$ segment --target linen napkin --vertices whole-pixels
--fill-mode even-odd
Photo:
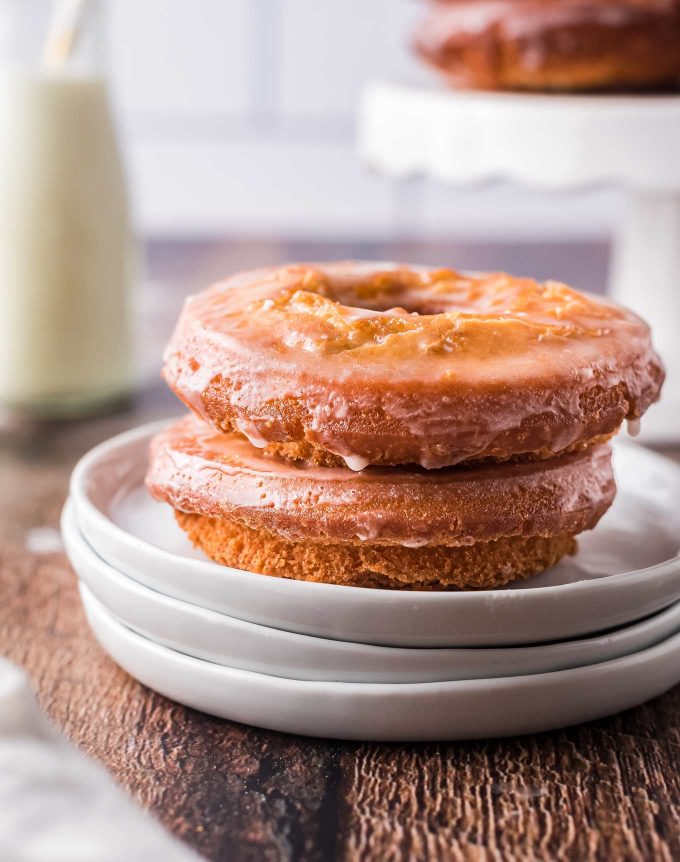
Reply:
[[[197,862],[199,857],[174,839],[155,821],[128,798],[103,768],[91,761],[57,733],[40,711],[24,674],[14,665],[0,657],[0,858],[5,862],[146,862],[153,859],[168,862]]]

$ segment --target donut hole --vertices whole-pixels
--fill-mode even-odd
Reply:
[[[440,302],[438,303],[424,297],[408,296],[410,297],[402,297],[402,301],[396,305],[383,302],[368,306],[368,310],[376,311],[387,314],[391,314],[395,316],[430,316],[444,313],[451,310],[450,304]]]
[[[452,310],[451,296],[432,295],[432,282],[430,274],[407,269],[399,269],[391,271],[379,271],[352,277],[341,275],[326,280],[324,294],[330,299],[345,307],[357,317],[361,317],[363,312],[383,314],[396,317],[437,315]],[[452,271],[445,274],[450,288],[456,276]]]
[[[451,310],[449,304],[429,302],[424,296],[420,302],[417,298],[409,297],[402,297],[400,302],[390,302],[385,299],[381,301],[365,301],[357,299],[339,303],[360,317],[362,312],[377,313],[395,317],[408,317],[431,316],[441,314]]]

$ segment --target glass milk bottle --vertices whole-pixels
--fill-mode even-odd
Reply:
[[[0,7],[0,407],[38,417],[61,417],[84,414],[116,401],[130,389],[132,376],[129,298],[134,255],[122,165],[101,61],[103,46],[103,10],[99,2],[72,0],[2,0]]]

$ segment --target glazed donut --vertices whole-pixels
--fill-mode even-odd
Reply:
[[[371,464],[416,464],[433,469],[466,461],[546,458],[601,441],[615,433],[624,419],[637,419],[658,396],[665,373],[651,345],[649,328],[633,314],[555,282],[539,283],[502,274],[472,275],[387,264],[348,263],[296,265],[242,273],[188,299],[165,355],[164,376],[169,385],[191,409],[222,431],[239,430],[256,447],[267,447],[267,452],[332,466],[344,463],[356,470]]]
[[[680,0],[430,0],[428,10],[415,35],[414,46],[417,53],[456,86],[493,89],[568,90],[620,89],[676,85],[680,83]]]
[[[488,588],[540,571],[575,549],[574,535],[594,526],[612,502],[615,491],[609,446],[600,445],[545,461],[484,465],[427,471],[417,467],[371,467],[358,474],[347,469],[295,462],[256,450],[238,433],[219,433],[191,414],[154,438],[146,484],[152,495],[174,507],[180,525],[207,555],[222,563],[270,575],[361,586],[406,587],[415,589]]]

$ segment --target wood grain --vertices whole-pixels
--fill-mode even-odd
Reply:
[[[338,757],[332,746],[228,724],[179,706],[144,688],[114,665],[102,651],[89,632],[79,603],[74,576],[62,553],[29,556],[22,548],[3,543],[0,550],[0,652],[27,669],[43,707],[62,730],[89,754],[102,761],[143,806],[154,812],[170,829],[212,859],[328,859],[337,830],[335,809]],[[43,499],[48,523],[55,523],[63,495],[59,493]]]
[[[619,716],[559,732],[485,743],[409,745],[350,744],[297,738],[218,720],[169,702],[131,679],[103,654],[87,628],[77,596],[75,578],[62,553],[31,550],[31,529],[57,526],[72,464],[83,451],[111,434],[147,420],[176,412],[175,403],[155,386],[124,413],[94,421],[50,426],[17,425],[0,433],[0,651],[27,669],[40,701],[55,723],[87,753],[104,763],[122,785],[171,830],[211,860],[312,860],[371,860],[433,859],[472,862],[487,860],[665,860],[680,860],[680,688]]]
[[[347,793],[348,829],[347,858],[400,859],[403,855],[431,859],[603,859],[677,859],[679,855],[680,800],[677,773],[677,725],[670,741],[662,723],[669,710],[676,714],[680,701],[678,692],[619,718],[557,733],[538,735],[530,739],[483,743],[410,747],[363,746],[346,765],[350,780]],[[644,726],[644,737],[630,733],[627,725],[631,720]]]
[[[49,440],[23,438],[19,447],[25,455],[0,458],[0,523],[0,651],[28,669],[43,707],[72,740],[106,765],[138,801],[210,860],[392,860],[403,859],[482,860],[490,859],[671,860],[680,858],[680,689],[620,716],[569,730],[515,740],[480,743],[428,745],[359,745],[306,740],[223,722],[173,704],[135,682],[107,659],[88,631],[77,596],[74,577],[62,553],[28,554],[24,541],[29,528],[57,524],[73,457],[66,456],[71,446],[90,445],[91,425],[83,431],[52,431]],[[102,420],[98,429],[107,436],[121,420]]]

